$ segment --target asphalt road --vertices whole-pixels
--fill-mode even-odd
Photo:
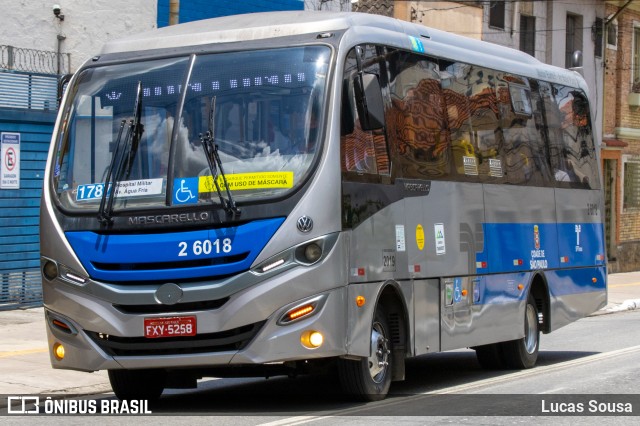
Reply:
[[[288,426],[307,424],[319,426],[342,424],[351,426],[449,424],[516,424],[534,421],[538,424],[636,424],[640,409],[640,397],[637,384],[640,377],[640,310],[586,318],[542,337],[538,363],[535,369],[516,371],[487,371],[480,368],[472,350],[462,350],[424,356],[409,360],[407,364],[407,380],[393,384],[389,397],[383,401],[365,404],[345,401],[336,391],[335,377],[320,378],[224,379],[201,381],[198,390],[170,391],[156,404],[149,407],[153,414],[135,418],[135,423],[164,425],[189,424]],[[67,424],[120,424],[123,418],[114,416],[74,417],[64,417]],[[84,398],[97,402],[115,400],[111,393]],[[9,425],[19,420],[15,417],[7,417]],[[631,416],[625,412],[630,406],[632,411]],[[41,415],[36,420],[46,420]]]

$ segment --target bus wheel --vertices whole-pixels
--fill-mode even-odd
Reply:
[[[530,368],[534,366],[537,360],[539,348],[539,341],[540,333],[538,321],[538,312],[536,306],[535,301],[531,295],[529,295],[525,311],[525,336],[521,339],[505,342],[502,344],[503,358],[507,366],[514,369]]]
[[[474,348],[476,352],[476,356],[479,363],[484,369],[492,370],[504,368],[504,364],[502,352],[501,343],[496,343],[480,346]]]
[[[157,369],[155,370],[147,369],[149,370],[109,370],[108,374],[111,386],[117,398],[121,400],[145,400],[154,401],[158,399],[162,393],[164,389],[166,381],[166,371]]]
[[[382,307],[378,306],[376,310],[371,328],[370,357],[357,360],[338,359],[338,373],[343,390],[348,394],[359,400],[366,401],[376,401],[384,399],[389,390],[391,382],[392,345],[390,338],[390,331],[386,317]]]

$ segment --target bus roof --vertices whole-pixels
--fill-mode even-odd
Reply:
[[[243,14],[196,21],[157,29],[111,41],[104,45],[101,54],[119,53],[223,43],[246,42],[288,36],[351,30],[369,34],[373,34],[379,31],[390,32],[423,40],[429,51],[437,56],[463,61],[470,60],[474,63],[502,70],[574,86],[580,86],[586,91],[584,80],[576,72],[545,64],[533,57],[518,50],[495,44],[478,40],[388,17],[371,14],[351,12],[284,11]],[[410,48],[411,44],[406,36],[406,47]]]

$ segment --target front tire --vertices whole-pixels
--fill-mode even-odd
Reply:
[[[363,401],[377,401],[385,398],[390,388],[392,367],[392,343],[390,339],[390,330],[383,307],[377,306],[371,328],[370,349],[370,357],[357,360],[338,359],[338,373],[343,390],[355,399]]]
[[[146,400],[153,401],[158,400],[164,390],[166,382],[166,372],[163,370],[155,370],[150,369],[146,370],[109,370],[108,375],[113,390],[117,398],[121,400]]]

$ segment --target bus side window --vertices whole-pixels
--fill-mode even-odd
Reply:
[[[387,136],[399,163],[400,173],[404,178],[441,179],[448,177],[450,173],[450,141],[445,116],[444,101],[440,84],[437,61],[414,53],[397,50],[388,55],[389,85],[391,102],[387,114]]]
[[[442,85],[447,107],[451,137],[453,164],[459,180],[465,181],[495,183],[502,182],[504,177],[503,149],[504,138],[499,117],[499,107],[496,88],[496,72],[486,68],[460,63],[447,63],[442,60]]]
[[[553,85],[557,107],[555,110],[559,117],[559,129],[555,131],[558,136],[551,160],[554,167],[555,177],[558,187],[599,188],[599,183],[597,163],[590,122],[588,103],[583,93],[576,89],[557,85]]]
[[[469,99],[471,125],[472,129],[472,139],[475,143],[475,152],[478,165],[478,173],[482,182],[493,183],[502,182],[504,175],[502,154],[504,142],[503,132],[500,124],[498,103],[496,91],[496,73],[492,70],[474,66],[469,77],[470,94]]]
[[[363,130],[361,124],[356,103],[354,82],[358,71],[357,49],[353,48],[348,54],[345,63],[343,83],[341,145],[341,167],[344,172],[360,175],[388,175],[390,171],[390,164],[384,128],[368,131]],[[373,46],[363,46],[362,50],[363,54],[360,60],[363,65],[364,72],[381,76],[380,68],[378,50],[384,48]]]
[[[470,79],[474,67],[465,63],[441,61],[441,83],[447,111],[448,125],[450,131],[453,166],[457,180],[473,182],[477,182],[479,173],[478,168],[478,158],[477,145],[471,124],[471,107],[469,98],[471,94]]]
[[[497,74],[497,88],[502,129],[505,141],[503,153],[504,159],[505,182],[510,184],[540,186],[546,186],[549,180],[549,170],[546,139],[542,115],[543,110],[536,90],[537,86],[535,81],[519,76],[508,74]]]

